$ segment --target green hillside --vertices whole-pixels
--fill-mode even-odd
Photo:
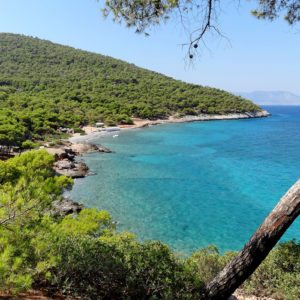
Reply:
[[[251,102],[221,90],[185,83],[113,58],[80,50],[38,39],[20,35],[3,33],[0,37],[0,145],[5,133],[7,138],[13,132],[10,138],[16,142],[28,139],[54,134],[58,127],[77,127],[87,124],[91,124],[98,120],[104,120],[107,124],[122,123],[131,123],[131,117],[148,118],[163,118],[175,114],[180,115],[204,113],[221,113],[255,111],[261,109]]]

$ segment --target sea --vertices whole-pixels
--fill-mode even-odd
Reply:
[[[257,228],[284,194],[300,177],[300,106],[271,106],[265,108],[271,113],[271,117],[254,119],[198,122],[159,125],[141,129],[125,130],[108,136],[96,138],[90,142],[109,147],[115,153],[107,154],[97,153],[87,154],[82,157],[89,167],[93,175],[80,179],[76,179],[72,190],[65,195],[90,207],[95,207],[109,212],[117,223],[118,230],[133,232],[140,241],[159,240],[169,245],[174,251],[186,255],[209,245],[216,245],[221,252],[241,249]],[[300,239],[300,219],[296,221],[283,236],[282,241],[293,239]]]

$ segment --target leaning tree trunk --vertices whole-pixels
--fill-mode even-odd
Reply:
[[[282,236],[284,233],[297,217],[300,213],[300,179],[286,194],[285,194],[277,205],[254,234],[238,255],[207,285],[202,295],[201,299],[210,300],[220,300],[227,299],[256,269],[266,257]]]

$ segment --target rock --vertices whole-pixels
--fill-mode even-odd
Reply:
[[[72,144],[70,148],[78,155],[90,152],[92,152],[96,151],[96,146],[91,144],[77,143],[76,144]]]
[[[66,148],[68,147],[64,148],[63,148],[61,153],[58,153],[56,156],[56,160],[60,160],[67,159],[71,161],[74,161],[75,159],[76,153],[70,148]]]
[[[55,161],[66,159],[68,158],[66,153],[63,151],[60,153],[58,153],[54,154]]]
[[[64,148],[65,153],[67,158],[70,160],[74,160],[76,155],[76,153],[70,148]]]
[[[82,162],[70,161],[66,159],[62,160],[58,160],[54,165],[54,169],[58,174],[68,176],[72,178],[80,178],[84,177],[88,175],[89,169],[86,164]]]
[[[248,116],[250,117],[248,118],[257,118],[270,116],[270,113],[265,110],[261,110],[263,111],[254,112],[250,112],[244,113]]]
[[[74,162],[70,161],[67,159],[62,159],[64,160],[60,160],[55,163],[55,165],[59,170],[66,169],[70,169],[75,168],[75,166]]]
[[[75,143],[77,144],[72,144],[70,147],[72,151],[78,155],[85,154],[83,153],[98,152],[109,153],[113,152],[111,150],[107,148],[102,146],[98,146],[94,144],[82,143]]]
[[[89,173],[89,169],[86,164],[82,162],[76,161],[76,156],[86,153],[93,152],[111,153],[111,150],[105,147],[99,146],[92,144],[79,143],[77,144],[65,143],[63,147],[59,148],[48,148],[47,151],[55,157],[55,162],[53,168],[58,174],[68,176],[72,178],[81,178],[87,176]]]
[[[72,200],[67,198],[63,198],[63,199],[59,201],[59,200],[53,202],[52,205],[52,214],[55,215],[61,216],[65,216],[70,214],[79,213],[84,207],[83,205],[73,201]]]
[[[46,148],[47,152],[51,154],[52,155],[54,155],[55,161],[66,159],[74,161],[76,154],[70,147],[61,147],[59,148]]]
[[[98,148],[97,151],[99,152],[108,153],[112,153],[112,151],[108,148],[101,146],[96,147]]]

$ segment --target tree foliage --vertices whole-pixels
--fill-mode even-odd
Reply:
[[[6,161],[0,161],[0,289],[7,288],[23,289],[31,286],[33,275],[36,271],[34,247],[30,244],[42,227],[42,222],[51,206],[52,201],[61,197],[62,189],[71,184],[71,179],[64,177],[56,177],[52,169],[53,157],[48,154],[44,151],[31,151]]]
[[[79,50],[24,36],[11,34],[0,34],[0,144],[7,147],[22,146],[22,142],[29,140],[36,140],[58,135],[57,130],[61,127],[72,127],[76,130],[83,125],[92,124],[100,120],[110,125],[119,123],[124,124],[131,124],[133,117],[154,119],[167,117],[173,115],[208,113],[222,113],[256,111],[261,109],[251,102],[221,90],[185,83],[135,66],[112,58]]]
[[[300,1],[298,0],[278,0],[274,1],[268,0],[259,0],[259,5],[258,9],[254,10],[252,13],[257,17],[262,19],[266,19],[273,20],[281,15],[283,15],[285,20],[291,25],[293,25],[300,21]]]
[[[217,18],[223,1],[217,0],[148,0],[144,1],[136,0],[129,0],[125,1],[119,0],[106,0],[102,10],[105,17],[112,16],[115,22],[126,23],[126,26],[135,28],[137,33],[145,32],[147,34],[147,30],[162,23],[169,19],[176,19],[181,23],[185,29],[187,23],[192,23],[193,25],[190,31],[189,41],[184,45],[188,46],[188,55],[192,59],[200,44],[209,32],[213,32],[222,35],[217,23]],[[260,19],[264,19],[273,20],[281,16],[291,25],[293,25],[300,21],[300,0],[255,0],[258,8],[252,11],[253,15]],[[187,18],[188,22],[185,21]],[[240,3],[240,1],[235,2]]]

